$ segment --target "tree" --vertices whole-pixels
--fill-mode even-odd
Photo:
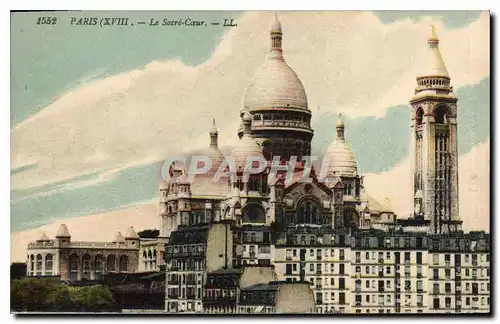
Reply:
[[[146,229],[139,232],[138,233],[139,237],[142,238],[157,238],[159,235],[159,230],[157,229]]]
[[[25,263],[12,263],[11,266],[11,280],[18,279],[20,279],[26,276],[26,274],[27,268]]]
[[[11,286],[11,309],[15,311],[40,312],[98,312],[102,311],[115,312],[120,310],[107,286],[97,285],[81,287],[69,287],[54,279],[40,278],[26,278],[19,280],[13,280]]]

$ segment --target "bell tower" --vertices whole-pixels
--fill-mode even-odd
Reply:
[[[432,33],[428,40],[426,68],[421,75],[417,77],[417,86],[410,102],[411,106],[411,164],[413,180],[413,214],[414,218],[427,221],[430,225],[430,233],[447,233],[461,230],[461,222],[459,217],[457,131],[457,98],[453,91],[450,78],[439,49],[439,40],[432,25]]]

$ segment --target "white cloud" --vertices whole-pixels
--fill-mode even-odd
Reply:
[[[490,195],[490,172],[489,155],[490,139],[477,145],[469,152],[459,158],[459,208],[460,216],[463,221],[463,227],[465,231],[476,230],[485,230],[490,232],[490,211],[489,207]],[[412,197],[411,188],[412,188],[409,158],[406,158],[403,162],[391,170],[387,172],[379,174],[365,174],[364,184],[367,190],[373,197],[380,201],[389,196],[395,212],[402,218],[408,218],[411,208]]]
[[[66,93],[36,115],[17,125],[11,132],[11,163],[13,168],[37,161],[36,167],[12,176],[12,189],[21,189],[67,179],[94,171],[160,160],[169,154],[207,145],[212,115],[218,120],[221,144],[229,145],[235,140],[239,112],[244,91],[256,69],[264,60],[269,41],[267,31],[270,14],[261,12],[250,12],[242,15],[238,22],[238,28],[231,29],[224,37],[208,61],[196,67],[187,67],[179,61],[150,62],[144,69],[105,78]],[[288,62],[295,69],[305,86],[313,113],[318,113],[314,107],[342,111],[351,116],[383,115],[389,106],[407,102],[411,95],[429,31],[430,18],[416,23],[407,20],[388,25],[382,24],[374,14],[367,12],[286,12],[281,15],[284,31],[284,51]],[[489,75],[489,15],[485,13],[467,28],[448,30],[438,21],[433,21],[440,35],[443,54],[455,86],[474,83]]]

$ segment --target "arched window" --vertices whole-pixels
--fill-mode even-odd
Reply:
[[[42,270],[43,258],[41,254],[38,254],[36,257],[36,274],[37,276],[41,276],[42,274]]]
[[[79,267],[80,261],[80,259],[78,255],[76,254],[72,254],[69,259],[70,279],[70,281],[77,281],[78,279],[78,274],[80,266]]]
[[[34,275],[35,269],[35,257],[32,253],[30,256],[30,265],[31,275]]]
[[[437,106],[434,111],[435,121],[436,124],[446,124],[447,122],[446,111],[446,107],[442,106]]]
[[[420,107],[419,107],[416,112],[415,118],[416,122],[416,125],[421,125],[423,121],[423,109]]]
[[[106,268],[107,272],[116,272],[116,256],[114,255],[110,255],[107,257]]]
[[[85,254],[82,258],[82,271],[83,269],[82,275],[82,279],[90,280],[91,278],[91,268],[92,270],[91,263],[91,257],[89,254]]]
[[[355,209],[351,208],[346,208],[344,212],[344,223],[346,227],[357,228],[359,225],[359,216]]]
[[[145,262],[147,259],[147,253],[144,249],[143,254],[143,258]]]
[[[128,270],[128,257],[125,255],[121,255],[119,261],[119,271],[122,272],[127,272]]]
[[[45,274],[46,276],[50,276],[54,273],[52,273],[53,269],[53,255],[51,254],[47,254],[45,257]]]
[[[103,255],[97,255],[95,258],[94,266],[95,270],[95,279],[98,280],[102,279],[104,274],[105,268],[105,264]]]
[[[147,256],[147,262],[148,266],[152,267],[152,261],[153,257],[152,252],[153,251],[149,250]]]
[[[297,224],[321,224],[321,218],[319,214],[319,207],[317,203],[312,199],[304,199],[299,202],[297,209]]]
[[[243,214],[243,222],[258,223],[264,223],[265,221],[265,212],[262,206],[261,206],[257,204],[250,204],[245,207]]]

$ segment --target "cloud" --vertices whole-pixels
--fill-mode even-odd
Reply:
[[[459,158],[459,208],[460,216],[463,221],[463,227],[465,231],[476,230],[484,230],[490,233],[490,211],[489,207],[490,195],[490,163],[489,159],[490,151],[490,139],[477,145],[469,152]],[[391,200],[393,208],[400,218],[408,218],[411,209],[412,195],[411,189],[412,187],[409,158],[406,159],[390,171],[378,174],[366,174],[364,181],[365,187],[370,194],[375,198],[380,201],[387,197]]]
[[[12,175],[12,189],[23,189],[72,178],[78,175],[129,165],[158,161],[171,154],[207,146],[212,115],[218,120],[221,145],[234,144],[243,94],[253,74],[264,60],[268,45],[268,13],[250,12],[242,15],[237,28],[233,28],[225,35],[209,60],[195,67],[187,66],[176,60],[150,63],[142,69],[105,78],[66,93],[36,115],[18,124],[11,132],[11,162],[13,169],[30,163],[37,166]],[[422,59],[431,22],[435,24],[442,40],[441,45],[443,55],[455,86],[477,83],[489,74],[489,16],[486,12],[478,19],[465,28],[448,30],[439,22],[427,18],[417,22],[403,21],[385,26],[372,12],[286,12],[281,15],[284,31],[284,48],[286,59],[304,82],[313,114],[320,114],[316,107],[329,111],[342,111],[351,117],[383,115],[388,107],[407,102],[411,95]]]

